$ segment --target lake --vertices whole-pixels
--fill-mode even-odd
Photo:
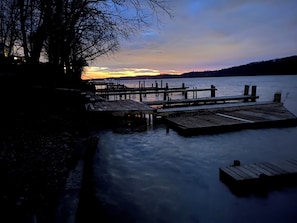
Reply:
[[[246,196],[236,196],[219,178],[219,167],[231,165],[235,159],[240,160],[242,164],[247,163],[267,161],[276,161],[297,158],[297,127],[260,129],[250,129],[219,134],[190,136],[186,137],[180,135],[175,131],[162,124],[148,126],[147,131],[135,132],[118,132],[108,129],[95,130],[92,134],[99,137],[98,145],[94,160],[94,177],[96,200],[100,203],[98,212],[93,222],[112,222],[173,223],[250,222],[256,223],[261,222],[297,222],[297,187],[287,187],[269,191],[265,194],[250,194]],[[190,88],[208,88],[214,84],[218,90],[216,96],[222,96],[243,94],[244,85],[256,85],[260,101],[272,101],[275,92],[281,92],[284,105],[288,110],[297,115],[297,75],[289,75],[285,76],[260,76],[242,77],[163,79],[162,84],[168,83],[168,87],[180,87],[183,83]],[[139,80],[121,81],[124,85],[138,87]],[[158,82],[160,87],[161,80],[145,80],[145,85],[150,86]]]

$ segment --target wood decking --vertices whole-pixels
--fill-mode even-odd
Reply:
[[[87,110],[95,112],[108,112],[112,113],[116,112],[121,113],[129,113],[133,112],[144,113],[149,113],[149,114],[153,113],[154,109],[149,106],[137,101],[127,99],[127,100],[110,101],[106,101],[104,100],[86,104],[86,106]]]
[[[210,106],[198,109],[200,110],[179,113],[171,110],[163,111],[163,113],[168,114],[165,119],[168,124],[179,132],[184,135],[190,135],[211,133],[224,132],[232,130],[237,130],[247,128],[281,127],[282,126],[293,126],[297,125],[297,120],[296,116],[287,110],[282,103],[277,103],[269,102],[267,103],[249,103],[233,104],[228,106],[224,105],[213,107]]]
[[[230,102],[234,101],[238,102],[239,101],[257,101],[255,100],[259,98],[259,96],[245,95],[238,95],[234,96],[230,96],[210,97],[206,97],[190,99],[179,99],[164,101],[165,100],[157,101],[152,101],[144,102],[145,104],[150,105],[162,105],[167,108],[169,107],[188,106],[198,105],[205,104],[214,104]]]
[[[128,88],[125,86],[114,86],[104,89],[99,89],[95,92],[85,92],[86,98],[86,110],[91,113],[92,117],[105,115],[103,116],[111,118],[116,116],[125,118],[130,117],[148,118],[150,125],[159,121],[166,123],[180,133],[185,135],[206,134],[248,128],[281,127],[297,125],[297,120],[296,116],[287,110],[281,102],[281,97],[280,93],[275,93],[273,102],[255,102],[260,97],[256,95],[256,86],[252,86],[250,94],[249,91],[250,86],[245,85],[243,95],[223,96],[215,97],[216,88],[212,84],[210,88],[198,89],[193,89],[193,98],[188,98],[187,93],[192,91],[183,85],[179,88],[168,88],[168,85],[164,88],[153,87],[145,88]],[[162,101],[148,101],[144,102],[140,99],[146,94],[155,94],[157,93],[165,94]],[[198,91],[208,91],[211,93],[210,97],[198,97],[194,93]],[[169,98],[168,93],[172,92],[180,92],[179,98]],[[126,99],[129,94],[139,94],[138,100]],[[121,100],[110,100],[109,97],[114,95]]]
[[[274,186],[280,186],[296,184],[297,182],[297,159],[289,159],[291,160],[286,160],[274,162],[266,162],[252,163],[241,165],[242,164],[228,166],[219,168],[219,172],[220,180],[230,187],[232,191],[237,193],[255,190],[265,190],[270,188]]]

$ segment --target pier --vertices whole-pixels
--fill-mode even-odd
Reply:
[[[163,122],[183,135],[207,134],[214,133],[238,130],[246,128],[261,128],[274,127],[297,126],[297,117],[285,108],[281,100],[281,93],[275,93],[273,101],[265,102],[258,102],[257,87],[253,86],[245,85],[242,95],[238,95],[216,96],[217,88],[212,84],[210,88],[196,89],[190,89],[183,84],[178,88],[169,88],[167,84],[165,88],[156,86],[149,87],[139,84],[139,88],[129,88],[123,85],[108,84],[103,88],[97,88],[95,92],[85,92],[87,101],[85,106],[87,111],[94,116],[103,117],[104,121],[108,122],[107,118],[116,120],[123,119],[148,119],[147,123],[151,125],[158,122]],[[142,98],[149,94],[163,94],[163,100],[143,101]],[[209,97],[198,97],[197,92],[205,91],[210,93]],[[170,98],[168,94],[177,93],[179,98]],[[130,95],[140,95],[137,99],[132,100]],[[189,92],[193,92],[192,97],[189,97]]]
[[[169,88],[168,83],[165,87],[161,86],[160,88],[156,82],[156,85],[151,87],[147,87],[143,84],[139,84],[139,87],[134,88],[132,87],[127,87],[123,85],[117,84],[119,85],[112,84],[104,85],[107,87],[103,88],[98,88],[95,90],[97,95],[108,100],[121,100],[132,99],[134,95],[138,97],[138,101],[142,102],[145,97],[150,94],[158,96],[162,94],[163,98],[162,102],[166,101],[170,101],[171,99],[169,95],[176,93],[180,93],[184,99],[188,100],[192,92],[192,98],[198,98],[198,92],[209,91],[210,93],[210,97],[215,97],[216,87],[212,85],[208,88],[199,89],[197,88],[190,89],[184,85],[183,83],[181,87]],[[160,104],[160,101],[156,102],[151,102],[150,105],[156,105]],[[102,83],[101,86],[104,86]]]

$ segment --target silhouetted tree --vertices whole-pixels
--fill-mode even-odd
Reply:
[[[1,0],[0,5],[0,43],[4,45],[8,48],[8,56],[12,56],[12,55],[14,51],[14,46],[15,48],[17,44],[16,42],[18,35],[18,13],[16,3],[16,1],[8,0]]]
[[[5,35],[4,41],[10,45],[12,49],[17,49],[25,56],[27,63],[38,64],[41,59],[48,62],[54,69],[56,73],[61,74],[74,78],[80,78],[82,69],[88,62],[98,57],[118,50],[119,46],[119,40],[129,36],[140,29],[147,24],[149,19],[154,15],[158,15],[162,11],[171,16],[165,1],[161,0],[52,0],[1,0],[1,11],[6,12],[0,17],[1,27],[1,37]]]

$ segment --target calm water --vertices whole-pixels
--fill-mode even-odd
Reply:
[[[226,166],[232,164],[234,159],[239,159],[243,163],[266,161],[275,161],[293,158],[297,159],[297,127],[248,130],[220,134],[186,137],[180,136],[177,132],[162,125],[149,127],[145,132],[136,132],[127,134],[115,132],[111,130],[102,130],[93,132],[100,138],[95,158],[95,165],[94,178],[96,186],[96,197],[101,205],[101,210],[107,222],[176,223],[247,222],[297,222],[297,188],[287,188],[271,191],[264,196],[251,195],[240,197],[233,194],[224,183],[219,180],[219,167]],[[260,97],[259,101],[272,101],[274,92],[281,91],[284,104],[291,112],[297,115],[297,75],[295,76],[276,76],[180,79],[171,79],[163,80],[163,84],[168,83],[169,87],[179,86],[183,83],[191,88],[195,87],[200,88],[209,87],[213,84],[218,88],[217,95],[230,95],[243,94],[244,84],[257,85],[257,93]],[[138,86],[139,81],[121,82],[131,86]],[[150,86],[155,80],[150,81],[146,80],[146,86]],[[97,216],[99,222],[102,215],[102,213]]]

